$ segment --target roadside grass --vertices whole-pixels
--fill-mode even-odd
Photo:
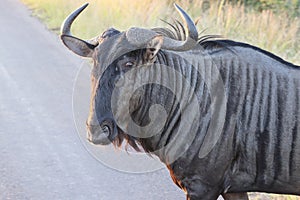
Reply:
[[[268,194],[264,193],[249,193],[249,199],[252,200],[299,200],[299,196],[287,195]]]
[[[241,4],[233,5],[224,0],[215,1],[199,0],[189,1],[185,0],[177,1],[198,23],[198,29],[200,32],[204,30],[203,34],[208,34],[221,35],[226,38],[238,41],[249,43],[269,51],[293,63],[300,65],[300,18],[289,18],[287,13],[283,12],[275,15],[272,11],[255,12],[247,9]],[[171,22],[172,18],[179,19],[172,5],[173,1],[149,0],[131,0],[133,1],[119,0],[112,1],[106,0],[90,0],[90,5],[86,11],[75,21],[73,28],[74,35],[83,38],[91,38],[100,34],[109,27],[114,27],[120,30],[125,30],[133,26],[153,27],[160,26],[167,26],[159,19],[163,19]],[[34,14],[41,19],[47,24],[48,28],[58,33],[61,24],[65,17],[72,11],[86,2],[86,0],[54,0],[50,1],[46,0],[21,0],[32,9]]]

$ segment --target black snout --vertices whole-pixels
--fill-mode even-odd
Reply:
[[[103,120],[102,123],[94,125],[87,122],[86,121],[87,131],[87,137],[88,141],[94,144],[107,145],[111,143],[112,142],[116,135],[115,133],[116,129],[112,120],[106,119],[107,120]]]

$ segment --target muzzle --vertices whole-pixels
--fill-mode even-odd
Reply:
[[[105,119],[99,124],[90,124],[87,122],[86,121],[87,133],[87,137],[88,141],[96,145],[107,145],[111,143],[113,141],[117,134],[117,128],[113,120],[109,119]]]

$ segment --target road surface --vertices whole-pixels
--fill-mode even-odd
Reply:
[[[72,92],[77,73],[83,61],[67,50],[61,43],[57,35],[49,32],[42,23],[30,15],[30,11],[17,0],[1,0],[0,11],[0,199],[21,200],[25,199],[36,200],[45,199],[54,200],[59,199],[68,200],[86,199],[109,200],[132,200],[143,199],[147,200],[168,199],[185,199],[184,195],[172,182],[166,169],[158,170],[154,172],[137,174],[120,172],[104,165],[96,159],[88,152],[78,136],[73,117],[72,106]]]

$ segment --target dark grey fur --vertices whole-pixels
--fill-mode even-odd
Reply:
[[[153,84],[147,84],[135,91],[131,98],[130,111],[131,117],[135,123],[142,127],[150,123],[149,114],[150,107],[155,104],[163,105],[167,114],[167,120],[161,133],[147,138],[135,136],[131,133],[127,133],[118,126],[114,117],[112,107],[112,96],[116,81],[120,79],[121,75],[130,70],[127,66],[128,61],[135,64],[130,67],[137,67],[141,64],[145,64],[145,56],[148,47],[137,49],[126,40],[126,32],[109,29],[102,36],[96,49],[85,54],[94,58],[91,110],[88,125],[91,141],[97,144],[108,144],[105,139],[92,140],[94,135],[101,133],[101,127],[106,126],[110,128],[109,140],[118,146],[125,140],[138,151],[140,145],[146,152],[157,155],[167,166],[175,183],[181,188],[187,192],[187,199],[196,200],[200,199],[215,200],[222,193],[226,199],[247,199],[245,192],[253,191],[300,195],[300,68],[268,52],[250,45],[226,40],[218,40],[213,36],[205,36],[199,39],[198,45],[189,51],[181,52],[170,51],[162,49],[156,54],[157,59],[149,65],[156,66],[149,76],[149,83],[163,71],[161,67],[168,66],[184,76],[188,82],[188,86],[176,79],[178,86],[176,93],[161,85]],[[196,119],[191,119],[191,123],[196,120],[196,134],[191,143],[176,160],[170,162],[170,153],[165,148],[177,135],[183,142],[192,130],[179,131],[179,126],[187,112],[186,108],[190,103],[180,104],[183,96],[193,96],[195,93],[199,106],[197,111],[201,115]],[[210,108],[217,98],[226,98],[226,104],[222,105],[227,109],[218,106],[217,110],[226,110],[224,126],[216,144],[205,157],[199,157],[199,153],[204,143],[209,125],[213,120]],[[218,70],[224,84],[225,96],[211,97],[206,80],[214,74],[214,65]],[[172,32],[168,29],[153,29],[158,33],[175,39],[186,39],[181,23],[176,23]],[[161,74],[169,78],[172,74]],[[120,103],[124,96],[119,96]],[[122,104],[116,104],[121,108]]]
[[[209,122],[202,118],[199,119],[201,126],[194,141],[185,154],[173,163],[169,164],[165,159],[165,154],[158,155],[167,165],[171,172],[174,182],[182,188],[187,191],[190,199],[216,199],[219,194],[224,192],[233,193],[256,191],[300,195],[300,83],[300,68],[284,61],[274,55],[250,45],[223,40],[204,41],[198,45],[204,47],[204,51],[199,48],[198,56],[207,55],[207,66],[201,66],[197,69],[177,53],[162,50],[158,55],[158,63],[173,67],[191,81],[195,88],[195,92],[199,98],[201,116],[206,116],[211,102],[208,92],[202,77],[211,72],[205,68],[211,64],[211,58],[219,69],[225,85],[228,100],[225,126],[218,143],[206,158],[198,159],[198,152],[204,137],[203,133]],[[143,120],[148,116],[149,107],[159,101],[162,105],[170,107],[169,102],[175,102],[169,109],[169,120],[165,128],[169,130],[167,136],[164,131],[160,136],[144,139],[132,137],[126,134],[130,144],[136,148],[136,143],[141,144],[145,151],[152,152],[166,145],[173,134],[181,134],[176,132],[176,126],[180,121],[180,115],[176,113],[178,104],[163,88],[150,85],[144,88],[145,93],[139,106],[133,116],[137,123],[143,124]],[[99,103],[96,107],[97,116],[103,116],[100,107],[111,107],[104,102],[110,102],[109,91],[99,96]],[[118,144],[123,140],[124,132],[117,137]],[[112,76],[104,75],[103,80],[112,81]],[[99,85],[99,95],[103,87]],[[113,63],[108,69],[115,68]],[[197,70],[203,71],[199,76]],[[141,54],[138,50],[135,54]]]

